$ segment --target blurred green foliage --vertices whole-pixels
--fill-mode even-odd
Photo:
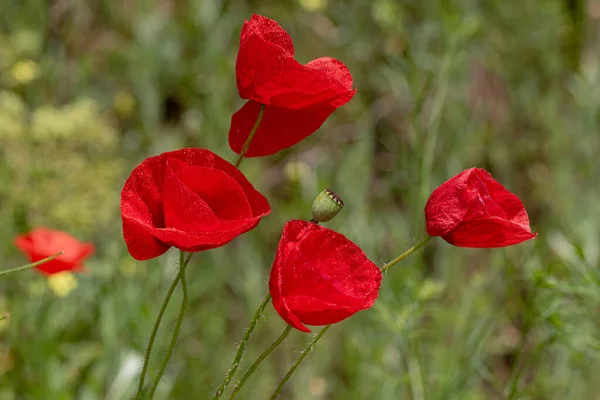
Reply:
[[[371,309],[333,327],[297,372],[281,399],[600,399],[595,372],[600,368],[600,272],[600,177],[598,173],[600,90],[600,1],[483,1],[306,0],[294,1],[222,0],[4,0],[0,4],[0,258],[6,268],[25,262],[12,243],[15,235],[39,225],[66,230],[98,247],[76,291],[64,299],[51,293],[44,278],[30,271],[0,281],[0,310],[12,316],[0,322],[0,399],[126,399],[132,396],[143,350],[160,303],[176,271],[176,252],[142,264],[129,258],[122,240],[118,210],[119,191],[130,170],[145,157],[186,146],[204,147],[234,161],[226,141],[230,117],[241,105],[235,85],[235,59],[240,26],[254,11],[278,20],[292,36],[300,62],[327,55],[348,64],[358,90],[356,97],[332,116],[319,131],[295,147],[270,157],[246,160],[241,169],[268,198],[274,211],[255,229],[225,247],[196,255],[188,269],[191,303],[178,345],[157,399],[207,399],[223,377],[252,312],[266,291],[269,270],[282,226],[289,218],[309,219],[311,199],[326,186],[340,195],[347,206],[328,226],[353,239],[379,265],[396,256],[424,234],[423,206],[432,189],[461,170],[474,166],[484,167],[524,201],[539,239],[512,248],[492,250],[459,249],[437,240],[386,274],[378,303]],[[250,381],[240,399],[265,399],[310,337],[296,331]],[[252,339],[241,372],[284,327],[270,306]],[[149,376],[156,371],[177,307],[171,307],[161,333]]]

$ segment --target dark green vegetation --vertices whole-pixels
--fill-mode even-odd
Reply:
[[[12,316],[0,323],[0,399],[127,399],[133,392],[138,364],[161,300],[176,272],[177,252],[143,264],[129,258],[121,236],[118,203],[121,186],[132,167],[145,157],[186,146],[206,147],[233,162],[227,141],[230,116],[242,103],[236,92],[234,66],[242,21],[256,11],[279,21],[292,35],[299,61],[330,55],[347,63],[355,79],[356,97],[333,115],[319,131],[299,145],[269,158],[245,160],[241,169],[269,199],[274,210],[257,228],[223,248],[195,255],[188,269],[191,305],[175,353],[159,392],[162,399],[204,399],[220,384],[251,314],[266,292],[268,275],[282,226],[290,218],[310,219],[312,199],[326,186],[342,196],[346,208],[327,225],[353,239],[379,266],[396,256],[424,235],[423,207],[432,188],[469,166],[481,166],[523,199],[539,239],[511,248],[495,250],[457,249],[436,238],[422,251],[386,273],[379,302],[371,309],[333,327],[299,369],[281,399],[598,399],[600,360],[600,233],[599,112],[600,108],[599,1],[518,1],[329,0],[275,1],[155,0],[0,0],[0,258],[4,269],[26,262],[11,243],[15,235],[37,225],[66,230],[98,247],[75,291],[66,298],[57,297],[33,270],[0,281],[0,310]],[[266,399],[311,335],[295,332],[250,381],[240,399]],[[284,325],[270,306],[251,341],[239,374],[283,330]],[[179,301],[177,297],[161,332],[150,375],[151,380],[167,342]]]

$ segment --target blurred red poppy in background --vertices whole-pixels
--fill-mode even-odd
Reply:
[[[257,191],[241,172],[231,164],[210,151],[203,149],[187,148],[148,158],[135,168],[125,183],[121,195],[121,211],[124,238],[130,253],[136,260],[145,260],[159,256],[172,246],[184,251],[195,252],[222,246],[241,234],[255,227],[263,216],[270,212],[270,206],[265,197]]]
[[[426,227],[428,234],[432,236],[440,236],[449,243],[461,247],[488,248],[503,247],[517,244],[533,238],[537,235],[531,232],[528,216],[523,204],[517,196],[507,190],[486,171],[479,168],[471,168],[450,179],[434,190],[427,202],[425,209]]]
[[[94,251],[94,246],[90,243],[81,242],[66,232],[40,227],[24,235],[15,237],[15,244],[28,258],[30,262],[36,262],[56,254],[63,250],[63,254],[47,262],[35,267],[36,269],[44,274],[49,275],[65,271],[76,271],[84,269],[83,261],[91,255]]]
[[[255,123],[259,114],[261,104],[265,106],[264,115],[259,128],[252,140],[246,156],[253,157],[270,155],[296,144],[317,130],[334,110],[348,102],[356,92],[352,88],[352,77],[347,67],[338,60],[327,57],[319,58],[303,65],[294,59],[294,48],[289,34],[274,20],[255,14],[250,21],[245,21],[241,32],[239,53],[237,57],[236,72],[238,90],[241,98],[250,100],[238,111],[233,115],[229,135],[229,144],[233,151],[239,154]]]
[[[359,311],[370,308],[374,303],[378,296],[382,275],[380,269],[370,261],[358,246],[339,233],[310,222],[295,220],[286,223],[277,251],[270,277],[269,288],[275,310],[291,326],[302,331],[311,332],[304,324],[313,325],[327,325],[341,321]]]

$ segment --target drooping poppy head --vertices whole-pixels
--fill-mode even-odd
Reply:
[[[239,154],[257,119],[261,105],[265,106],[263,118],[246,154],[247,158],[270,155],[296,144],[317,130],[334,110],[348,102],[356,92],[352,88],[352,77],[347,67],[338,60],[327,57],[318,58],[304,65],[295,60],[292,41],[288,33],[275,21],[259,15],[253,15],[250,21],[245,21],[240,36],[240,46],[236,66],[237,87],[241,98],[249,100],[240,110],[233,115],[229,135],[229,144],[233,151]]]
[[[125,183],[121,195],[121,211],[124,238],[130,253],[136,260],[146,260],[159,256],[172,246],[184,251],[195,252],[222,246],[241,234],[257,226],[261,218],[270,212],[270,206],[265,197],[256,190],[240,171],[231,164],[208,150],[187,148],[162,154],[147,159],[134,169]]]
[[[63,254],[47,262],[35,267],[40,272],[46,275],[49,275],[65,271],[78,271],[84,269],[83,261],[91,255],[94,251],[94,246],[90,243],[82,242],[66,232],[39,227],[28,233],[15,238],[15,244],[28,258],[30,262],[36,262],[56,254],[63,251]]]
[[[449,243],[459,247],[492,248],[514,245],[533,238],[537,235],[531,232],[528,216],[523,204],[517,196],[507,190],[486,171],[479,168],[471,168],[450,179],[434,190],[427,202],[425,209],[426,227],[428,234],[432,236],[440,236]]]
[[[378,296],[382,275],[380,269],[370,261],[359,247],[341,234],[311,222],[292,220],[285,225],[270,275],[269,288],[275,310],[291,326],[302,331],[311,332],[305,325],[326,325],[342,321],[357,312],[371,307]]]

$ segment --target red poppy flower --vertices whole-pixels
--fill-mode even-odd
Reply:
[[[94,251],[94,246],[90,243],[81,242],[66,232],[44,228],[37,228],[27,234],[16,237],[15,244],[28,258],[30,262],[36,262],[56,254],[63,250],[63,254],[34,268],[44,274],[49,275],[64,271],[76,271],[84,269],[83,261],[91,255]]]
[[[269,288],[275,310],[291,326],[302,331],[311,332],[304,324],[313,325],[325,325],[342,321],[357,312],[371,307],[378,296],[382,275],[380,270],[373,262],[369,261],[363,251],[355,244],[339,233],[310,222],[294,220],[285,225],[270,276]]]
[[[531,233],[528,216],[523,204],[517,196],[507,190],[486,171],[478,168],[471,168],[450,179],[433,191],[425,207],[426,227],[428,234],[432,236],[440,236],[451,244],[461,247],[490,248],[510,246],[534,238],[537,234]]]
[[[261,218],[270,212],[270,206],[265,197],[256,190],[240,171],[231,164],[208,150],[188,148],[161,154],[147,159],[134,169],[125,183],[121,196],[121,212],[124,238],[130,253],[136,260],[145,260],[159,256],[172,246],[185,251],[195,252],[222,246],[241,234],[257,226]]]
[[[238,111],[233,115],[229,135],[229,144],[233,151],[239,154],[258,116],[261,104],[265,106],[264,116],[246,154],[247,158],[270,155],[296,144],[317,130],[334,110],[348,102],[356,92],[352,88],[352,77],[347,67],[338,60],[327,57],[319,58],[303,65],[294,59],[294,48],[290,36],[277,22],[259,15],[253,15],[250,21],[245,21],[240,35],[240,46],[236,66],[237,86],[241,98],[250,100]]]

